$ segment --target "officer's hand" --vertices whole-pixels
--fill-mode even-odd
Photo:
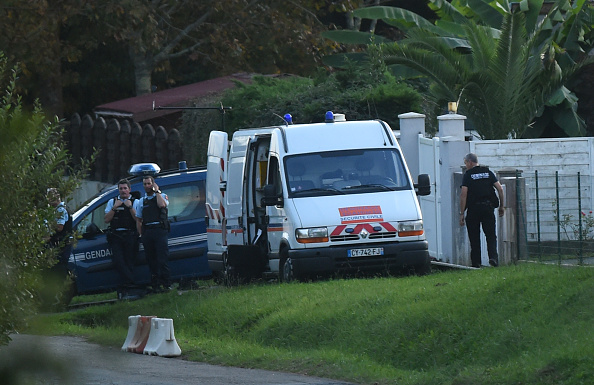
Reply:
[[[132,202],[128,199],[123,202],[123,203],[127,208],[131,208],[132,204]]]
[[[504,215],[505,209],[504,207],[500,206],[498,209],[499,218],[500,217],[502,217]]]
[[[155,192],[159,191],[159,188],[157,184],[155,183],[153,183],[153,191]]]
[[[463,213],[462,215],[461,213],[459,222],[460,226],[464,226],[465,220]]]

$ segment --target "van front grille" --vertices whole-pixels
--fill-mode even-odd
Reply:
[[[345,235],[331,236],[330,239],[331,242],[335,242],[356,241],[360,239],[359,234],[347,234]],[[377,239],[394,238],[397,236],[397,232],[382,232],[380,233],[370,233],[367,239]]]

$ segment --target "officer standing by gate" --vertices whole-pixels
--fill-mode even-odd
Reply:
[[[128,291],[135,286],[134,273],[134,266],[138,248],[138,236],[136,224],[136,211],[134,207],[135,198],[131,196],[131,183],[126,179],[121,179],[118,183],[119,196],[109,200],[106,206],[104,221],[110,224],[109,231],[107,235],[107,239],[112,251],[112,259],[122,279],[121,290],[118,290],[118,295],[121,299],[125,299],[129,297]]]
[[[467,209],[466,224],[471,250],[471,262],[473,267],[480,268],[481,262],[480,229],[482,225],[486,240],[489,260],[489,264],[494,267],[499,266],[498,256],[494,209],[498,208],[499,217],[504,216],[504,202],[503,189],[493,172],[486,167],[479,165],[477,155],[469,152],[463,159],[467,170],[463,177],[460,199],[460,226],[464,225],[465,220],[464,213]],[[496,188],[498,196],[494,194]]]
[[[140,233],[151,275],[151,284],[153,291],[157,292],[169,290],[171,284],[168,263],[169,256],[168,241],[169,224],[168,217],[168,198],[166,194],[162,193],[152,176],[145,176],[143,179],[143,186],[145,190],[145,196],[136,201],[136,208],[137,226]]]

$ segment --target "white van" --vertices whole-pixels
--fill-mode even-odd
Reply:
[[[213,272],[221,272],[228,282],[270,274],[284,281],[340,272],[387,271],[410,267],[420,274],[430,272],[430,258],[423,228],[422,216],[416,195],[428,195],[430,191],[429,175],[419,175],[419,185],[414,185],[398,144],[389,126],[383,121],[345,121],[344,117],[327,112],[326,123],[304,124],[286,124],[281,126],[240,130],[234,133],[230,143],[226,132],[212,131],[209,137],[206,191],[208,262]]]

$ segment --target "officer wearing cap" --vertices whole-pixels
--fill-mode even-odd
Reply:
[[[126,179],[121,179],[118,183],[118,189],[119,195],[113,199],[110,199],[106,205],[104,221],[110,225],[107,239],[112,251],[112,259],[116,268],[120,275],[122,280],[122,284],[118,294],[121,294],[122,298],[126,297],[129,289],[133,288],[135,284],[134,275],[134,266],[138,248],[138,236],[136,222],[136,211],[134,207],[134,198],[131,194],[131,187],[130,182]]]
[[[169,268],[168,263],[169,256],[168,241],[169,223],[168,218],[168,198],[166,194],[162,193],[152,176],[145,176],[143,179],[143,186],[145,190],[145,196],[135,202],[138,232],[140,233],[151,275],[151,285],[154,292],[169,290],[171,285]]]
[[[71,253],[72,247],[70,240],[72,229],[72,217],[68,212],[64,203],[61,199],[59,192],[56,188],[49,188],[47,191],[47,196],[50,206],[55,207],[56,219],[48,244],[51,248],[60,248],[58,256],[58,263],[51,269],[54,271],[65,277],[67,273],[67,263]]]

